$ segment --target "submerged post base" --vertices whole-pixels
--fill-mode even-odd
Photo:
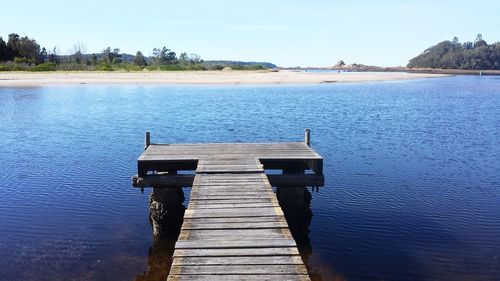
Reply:
[[[184,198],[184,194],[182,188],[166,188],[154,187],[149,197],[149,206],[150,220],[153,230],[153,234],[155,237],[168,236],[177,236],[180,230],[182,224],[185,208],[183,204]]]

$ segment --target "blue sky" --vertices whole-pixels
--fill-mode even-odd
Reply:
[[[130,54],[140,50],[148,56],[154,47],[166,46],[179,53],[183,51],[200,54],[203,59],[223,59],[273,62],[281,66],[330,66],[342,59],[347,63],[359,63],[386,66],[406,65],[409,59],[435,43],[456,36],[462,41],[472,41],[480,32],[488,43],[500,41],[500,0],[463,1],[439,0],[404,1],[385,0],[371,1],[275,0],[231,1],[227,0],[183,1],[111,1],[97,0],[75,1],[42,1],[32,0],[16,1],[0,0],[0,36],[6,37],[12,32],[33,37],[42,45],[51,49],[56,45],[62,53],[67,53],[78,42],[84,43],[88,52],[99,52],[107,46],[116,47]]]

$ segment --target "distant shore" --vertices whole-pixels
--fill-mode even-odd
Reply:
[[[306,84],[339,83],[371,82],[444,77],[449,76],[440,74],[392,72],[366,73],[362,72],[350,73],[322,72],[310,72],[282,70],[278,71],[201,71],[135,72],[0,72],[0,87],[22,87],[52,85],[95,84],[133,84],[180,85],[232,85],[243,84],[254,85],[259,84],[263,85],[270,84]]]
[[[460,69],[451,69],[429,68],[419,68],[397,67],[388,67],[370,66],[359,64],[354,64],[341,67],[334,67],[312,68],[282,68],[282,70],[328,70],[332,71],[355,72],[405,72],[410,73],[433,74],[462,75],[500,75],[500,70],[482,70]]]
[[[405,71],[413,73],[419,73],[440,74],[461,75],[500,75],[500,70],[477,70],[455,69],[444,69],[422,68],[407,68]]]

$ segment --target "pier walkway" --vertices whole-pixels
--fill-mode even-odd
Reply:
[[[191,195],[173,257],[173,261],[168,280],[310,280],[282,211],[264,169],[281,169],[284,175],[274,178],[279,182],[292,184],[300,181],[297,175],[310,169],[316,173],[307,176],[322,179],[323,159],[305,143],[233,144],[192,144],[182,145],[150,144],[148,134],[145,151],[138,159],[138,176],[134,177],[134,187],[153,186],[192,186]],[[194,175],[178,174],[182,170],[196,170]]]

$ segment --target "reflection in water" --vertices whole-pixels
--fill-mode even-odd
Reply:
[[[166,280],[168,276],[172,262],[172,256],[174,252],[177,236],[175,237],[168,237],[154,238],[153,245],[149,248],[148,255],[148,265],[147,272],[135,278],[136,281],[155,281]]]
[[[149,198],[150,210],[150,221],[153,232],[153,243],[148,252],[148,270],[141,275],[136,277],[135,281],[153,281],[166,280],[168,276],[172,262],[172,257],[175,249],[175,245],[182,225],[185,208],[183,204],[184,200],[184,194],[182,188],[154,188]]]
[[[310,207],[311,198],[311,194],[306,187],[277,187],[276,191],[276,195],[280,205],[284,213],[290,230],[297,244],[299,252],[303,261],[307,268],[309,275],[313,281],[318,281],[323,280],[321,276],[308,261],[312,253],[312,248],[309,236],[309,227],[311,223],[313,214]]]

